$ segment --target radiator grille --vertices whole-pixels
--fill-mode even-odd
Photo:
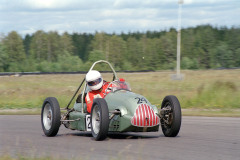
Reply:
[[[149,105],[145,104],[140,104],[136,110],[135,114],[134,115],[131,120],[132,125],[140,127],[152,127],[157,125],[161,122],[160,121],[159,117],[155,114],[153,110]]]

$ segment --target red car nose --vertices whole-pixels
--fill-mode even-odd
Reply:
[[[136,110],[135,114],[134,115],[131,120],[132,125],[140,127],[152,127],[158,125],[159,125],[160,121],[159,117],[155,114],[153,110],[149,105],[145,104],[140,104]]]

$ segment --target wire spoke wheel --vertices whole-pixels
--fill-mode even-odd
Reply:
[[[177,98],[178,97],[172,96],[166,96],[163,101],[162,103],[161,110],[163,110],[163,114],[161,118],[161,125],[163,133],[166,137],[173,137],[177,136],[180,130],[181,124],[181,109],[180,104]]]

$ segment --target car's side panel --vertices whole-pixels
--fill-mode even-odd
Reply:
[[[74,106],[74,110],[77,111],[82,112],[82,103],[75,103]],[[83,103],[83,111],[86,113],[87,112],[87,108],[86,103]]]
[[[87,114],[76,111],[74,111],[70,113],[69,116],[69,120],[75,120],[77,121],[70,122],[70,124],[69,128],[72,129],[76,130],[85,131],[86,129],[86,115]]]
[[[116,114],[110,122],[109,127],[109,131],[114,132],[124,132],[122,131],[129,129],[127,128],[131,127],[131,123],[130,123],[131,121],[130,120],[132,116],[126,115],[123,116],[117,115]]]

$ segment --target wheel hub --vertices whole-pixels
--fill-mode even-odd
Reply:
[[[43,115],[43,123],[46,130],[49,130],[51,128],[52,124],[52,109],[49,103],[47,103],[44,108]]]
[[[51,120],[51,116],[52,118],[51,113],[50,110],[47,116],[48,119]]]
[[[97,106],[95,106],[93,110],[93,112],[92,117],[93,115],[92,120],[93,120],[92,123],[93,130],[95,134],[98,134],[100,129],[100,114],[99,107]]]
[[[161,113],[160,111],[162,123],[166,128],[169,128],[171,125],[173,121],[173,117],[172,112],[173,112],[171,106],[170,108],[169,104],[166,104],[166,106],[162,108]]]

